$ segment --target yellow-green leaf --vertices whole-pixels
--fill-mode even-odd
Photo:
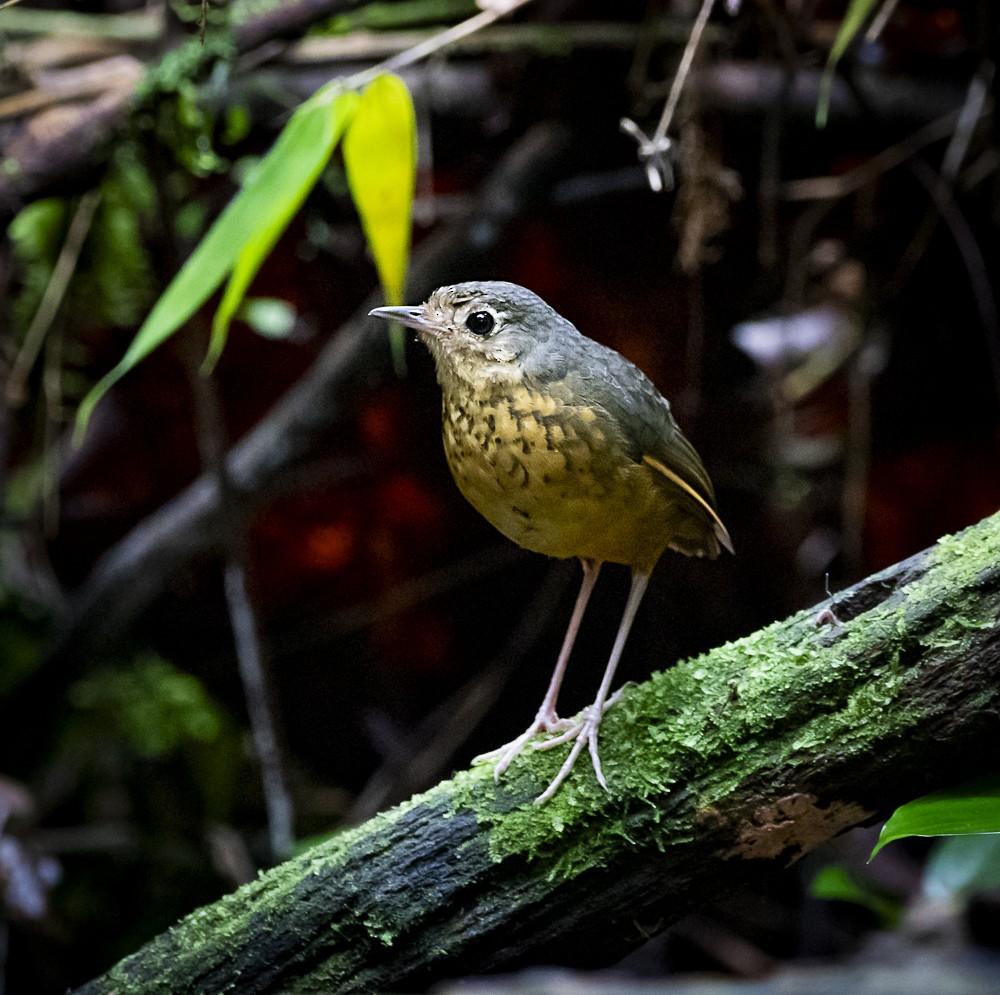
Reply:
[[[107,389],[183,325],[220,286],[223,280],[239,266],[238,278],[234,273],[234,289],[226,294],[226,306],[234,311],[253,275],[311,189],[348,124],[358,101],[356,93],[325,89],[296,110],[273,147],[225,209],[153,307],[121,361],[86,395],[77,415],[77,437],[81,435],[94,408]],[[214,349],[217,354],[219,338],[218,332]]]
[[[353,119],[345,137],[343,151],[348,183],[362,222],[388,304],[397,305],[403,302],[411,235],[411,219],[416,167],[416,129],[413,103],[405,83],[395,75],[383,75],[376,78],[362,93]]]
[[[829,54],[820,83],[820,91],[816,114],[816,127],[823,128],[827,122],[834,72],[839,61],[856,37],[863,29],[871,13],[884,0],[851,0]]]

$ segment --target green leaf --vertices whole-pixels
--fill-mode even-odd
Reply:
[[[258,230],[244,246],[237,259],[221,302],[213,319],[209,349],[202,371],[207,373],[213,368],[225,345],[231,320],[239,307],[252,280],[314,185],[355,112],[359,97],[352,92],[330,92],[335,116],[335,127],[327,151],[299,188],[289,190],[284,204],[275,205]],[[249,177],[248,185],[267,164],[265,159]],[[309,103],[322,110],[326,100],[315,98]],[[308,104],[299,109],[305,112]]]
[[[77,439],[82,435],[92,411],[107,389],[180,328],[219,287],[224,279],[240,266],[238,283],[244,291],[269,250],[310,191],[349,122],[358,100],[355,93],[327,89],[299,107],[280,135],[277,142],[209,230],[147,316],[121,361],[93,388],[81,404],[77,417]],[[243,294],[234,290],[228,301],[234,311]]]
[[[930,794],[899,807],[882,828],[878,841],[869,859],[874,858],[881,848],[891,841],[910,836],[946,836],[991,833],[1000,833],[1000,775],[991,775],[952,789]]]
[[[368,2],[357,10],[333,16],[314,33],[324,35],[345,35],[357,30],[401,30],[429,25],[463,20],[476,14],[479,10],[474,0],[392,0],[392,2]]]
[[[844,901],[861,906],[874,914],[884,928],[892,929],[898,924],[902,910],[902,903],[899,898],[891,896],[867,882],[858,879],[843,867],[835,865],[827,865],[820,870],[813,879],[810,886],[810,892],[813,897],[826,900]]]
[[[884,0],[851,0],[851,1],[830,51],[820,84],[820,90],[816,114],[816,126],[823,129],[827,122],[833,78],[836,67],[842,57],[857,36],[864,28],[872,11]]]
[[[18,257],[30,261],[44,259],[53,266],[65,231],[67,208],[67,199],[54,197],[35,200],[20,210],[10,222],[8,233]]]
[[[8,231],[14,254],[21,270],[22,290],[13,301],[12,312],[14,329],[19,336],[28,328],[51,279],[56,260],[65,237],[69,214],[69,201],[64,198],[44,198],[28,204],[11,221]]]
[[[348,184],[365,232],[388,305],[403,304],[411,239],[411,227],[416,165],[416,124],[412,99],[404,82],[395,75],[381,75],[364,90],[344,141],[343,152]],[[399,366],[403,339],[398,336],[394,338],[394,355]]]

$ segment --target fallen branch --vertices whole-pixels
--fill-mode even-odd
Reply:
[[[80,106],[56,104],[33,115],[23,129],[3,146],[3,155],[6,162],[13,164],[9,172],[0,174],[0,217],[12,215],[26,202],[54,188],[72,174],[86,174],[100,163],[108,138],[124,127],[133,108],[134,85],[141,76],[139,66],[122,56],[114,60],[121,71],[109,76],[108,85],[100,96]]]
[[[34,88],[3,99],[0,114],[5,117],[31,115],[23,129],[6,139],[2,154],[6,167],[0,174],[0,217],[12,215],[27,202],[102,164],[114,138],[125,129],[136,106],[136,91],[142,77],[157,73],[157,63],[146,65],[132,55],[120,54],[88,65],[47,72]],[[78,34],[144,50],[165,33],[161,11],[137,14],[105,15],[12,8],[3,12],[3,28],[9,32],[32,34]],[[293,0],[232,27],[233,52],[243,53],[276,39],[302,34],[315,20],[358,6],[360,0]],[[160,63],[176,59],[182,45],[199,42],[188,36],[170,51],[159,53]],[[204,50],[204,64],[218,57],[218,50]]]
[[[441,978],[541,962],[566,961],[582,966],[608,964],[754,868],[775,870],[853,825],[882,817],[902,801],[979,773],[994,762],[1000,707],[1000,513],[816,607],[631,686],[602,725],[602,759],[612,792],[601,792],[589,771],[579,770],[546,807],[530,803],[562,762],[558,750],[520,758],[497,786],[488,768],[471,771],[294,859],[183,921],[77,993],[166,993],[418,990]]]

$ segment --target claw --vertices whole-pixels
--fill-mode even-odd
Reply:
[[[554,712],[550,713],[540,711],[531,725],[516,739],[494,750],[476,756],[472,761],[472,765],[495,761],[494,780],[498,781],[500,776],[507,770],[511,763],[534,738],[543,733],[563,733],[575,725],[571,720],[559,718]],[[536,747],[541,744],[531,744]]]
[[[591,705],[582,721],[575,723],[573,727],[554,739],[533,745],[539,749],[545,749],[565,742],[574,741],[570,752],[556,776],[543,793],[535,799],[535,804],[543,804],[553,796],[571,771],[577,759],[585,747],[589,748],[595,774],[598,782],[605,791],[609,790],[599,760],[597,732],[606,706],[599,709]]]

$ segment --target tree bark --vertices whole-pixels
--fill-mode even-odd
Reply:
[[[438,979],[538,962],[610,963],[710,895],[756,869],[770,873],[851,826],[884,817],[899,803],[978,774],[995,762],[1000,710],[1000,513],[863,582],[816,607],[676,666],[625,692],[602,725],[602,759],[611,791],[603,793],[582,761],[549,805],[531,803],[560,765],[563,751],[528,753],[495,785],[490,767],[474,769],[287,862],[209,907],[199,910],[82,989],[83,993],[329,992],[420,989]]]

